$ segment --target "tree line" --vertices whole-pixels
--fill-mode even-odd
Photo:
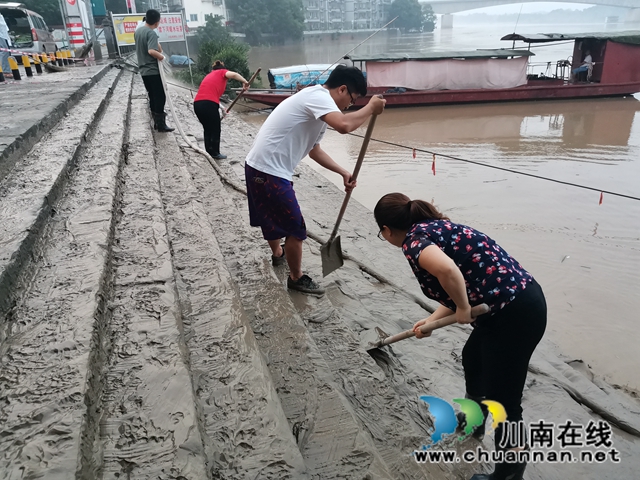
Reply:
[[[60,10],[60,5],[58,0],[19,0],[19,3],[23,3],[26,8],[40,14],[43,18],[49,27],[59,27],[64,25]],[[126,0],[105,0],[105,4],[106,10],[115,14],[120,13],[128,13],[127,4]],[[147,0],[136,0],[136,7],[138,12],[144,12],[149,8],[150,2]]]
[[[254,45],[266,42],[273,43],[280,43],[286,40],[296,40],[302,37],[305,27],[305,18],[302,0],[227,0],[226,5],[232,15],[232,24],[234,30],[245,34],[248,43]],[[407,31],[420,31],[431,32],[435,27],[435,16],[430,5],[422,5],[416,0],[394,0],[388,11],[387,20],[398,17],[392,26]],[[63,26],[58,0],[22,0],[26,7],[42,15],[48,25],[53,26]],[[127,13],[126,0],[105,0],[106,10],[115,13]],[[136,0],[137,12],[144,12],[149,8],[150,0]]]

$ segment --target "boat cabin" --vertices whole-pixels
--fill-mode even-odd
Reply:
[[[584,34],[547,34],[523,35],[514,33],[504,36],[501,40],[513,41],[514,49],[516,41],[527,43],[530,50],[532,44],[540,44],[544,43],[574,41],[572,56],[567,60],[561,60],[557,62],[555,75],[540,75],[530,76],[530,80],[558,80],[567,81],[571,79],[570,72],[582,65],[588,51],[592,58],[592,64],[588,71],[580,78],[574,80],[579,81],[606,84],[635,83],[640,82],[640,31],[624,31],[620,32]]]
[[[382,56],[363,56],[355,55],[349,57],[355,66],[366,72],[367,84],[372,90],[389,89],[434,90],[499,89],[521,86],[527,84],[527,67],[529,57],[535,54],[529,50],[501,49],[494,50],[483,50],[450,52],[431,52],[415,54],[390,54]]]
[[[543,34],[531,35],[509,34],[502,39],[513,41],[512,49],[488,49],[469,51],[430,52],[411,54],[394,53],[375,56],[354,55],[347,57],[366,74],[368,97],[358,99],[353,108],[363,107],[371,95],[384,94],[388,106],[411,106],[513,101],[559,100],[625,96],[640,92],[640,31],[601,34]],[[555,74],[552,70],[552,62],[536,64],[530,61],[532,44],[556,42],[565,42],[573,40],[573,55],[556,63]],[[294,93],[293,84],[289,83],[289,88],[265,91],[252,91],[245,93],[244,97],[269,105],[277,105]],[[583,63],[587,50],[591,56],[590,66],[575,77],[570,74]],[[540,65],[548,67],[543,74],[532,74],[531,70]],[[529,48],[515,49],[516,41],[527,43]],[[287,73],[286,81],[293,79],[293,73]],[[318,83],[324,83],[320,77]],[[297,80],[295,85],[303,83]]]

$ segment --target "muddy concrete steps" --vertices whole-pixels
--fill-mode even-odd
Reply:
[[[11,309],[2,316],[3,339],[0,349],[0,478],[45,478],[50,479],[95,478],[100,464],[100,450],[97,443],[100,411],[101,374],[108,348],[106,337],[110,314],[105,304],[110,288],[110,246],[113,238],[114,214],[118,201],[118,172],[123,159],[132,75],[110,72],[95,88],[43,142],[36,147],[3,183],[2,211],[8,215],[7,224],[3,218],[2,296],[11,298]]]
[[[300,479],[309,478],[302,456],[290,429],[268,368],[260,351],[233,278],[228,269],[198,191],[194,186],[184,158],[174,135],[156,135],[157,161],[181,313],[181,326],[185,341],[205,453],[211,478],[238,479]]]
[[[443,473],[436,469],[426,469],[416,464],[411,457],[411,452],[425,443],[432,426],[426,407],[414,396],[406,397],[396,391],[376,362],[365,352],[360,342],[358,322],[370,324],[387,314],[384,308],[376,309],[374,302],[388,303],[397,301],[398,293],[392,288],[381,284],[364,273],[356,266],[347,261],[343,280],[336,273],[323,282],[330,288],[327,296],[323,299],[292,293],[283,300],[276,296],[270,303],[276,305],[287,303],[295,308],[290,313],[301,317],[321,357],[321,361],[331,374],[331,381],[348,406],[360,427],[367,433],[392,474],[393,478],[437,478]],[[274,271],[269,262],[270,255],[257,229],[248,227],[246,199],[243,195],[228,194],[224,197],[232,197],[237,211],[236,231],[231,237],[243,239],[239,243],[252,242],[247,252],[261,261],[260,272],[255,273],[256,278],[273,276]],[[318,245],[309,239],[305,244],[304,265],[309,272],[315,272],[318,280],[321,269]],[[227,175],[240,183],[241,162],[232,158],[229,162],[218,162]],[[275,269],[275,273],[281,284],[273,287],[286,293],[287,267]],[[325,190],[331,193],[329,203],[337,203],[336,213],[344,196],[329,184]],[[251,127],[231,117],[227,117],[225,127],[251,131]],[[235,271],[243,275],[237,251],[226,255],[227,261],[237,265]],[[183,112],[182,121],[192,131],[199,132],[190,115]],[[263,328],[270,328],[272,319],[279,318],[277,313],[262,319]],[[355,291],[361,286],[352,286],[350,278],[355,276],[363,283],[361,292]],[[359,299],[360,295],[374,299],[367,306],[374,311],[369,311]],[[202,172],[192,174],[200,179],[208,168],[204,163]],[[205,180],[201,186],[203,198],[211,194],[206,192]],[[317,175],[307,168],[301,168],[303,174]],[[308,219],[316,218],[314,212],[308,212]],[[252,302],[264,304],[264,298]],[[340,287],[332,283],[337,277]],[[198,157],[190,157],[196,164]],[[305,179],[305,183],[311,183],[313,179]],[[296,184],[302,179],[297,175]],[[234,243],[224,240],[223,244]],[[241,248],[240,255],[246,254]],[[217,225],[227,225],[222,221]],[[309,187],[318,190],[316,185]],[[277,335],[273,334],[277,343]]]
[[[312,478],[393,478],[393,474],[383,460],[367,430],[358,420],[351,406],[335,383],[329,367],[309,334],[306,326],[298,314],[284,285],[273,270],[268,249],[256,230],[249,228],[247,214],[237,205],[246,203],[246,197],[224,187],[210,165],[200,156],[190,153],[187,164],[194,182],[197,186],[214,233],[221,246],[225,261],[239,288],[243,306],[248,315],[260,349],[265,357],[290,427]]]
[[[44,77],[38,76],[4,87],[0,99],[0,110],[6,122],[0,132],[0,181],[8,174],[16,163],[35,146],[37,142],[63,119],[71,108],[81,100],[92,86],[111,70],[109,63],[97,66],[70,69],[66,72]]]
[[[326,297],[319,299],[294,293],[288,294],[293,306],[301,318],[332,377],[332,382],[348,404],[359,425],[367,432],[394,478],[447,478],[455,473],[448,467],[418,466],[410,453],[427,442],[433,426],[425,404],[417,399],[421,395],[434,393],[431,386],[413,378],[412,374],[394,354],[373,360],[363,347],[361,334],[380,324],[391,332],[404,330],[428,313],[394,287],[380,283],[351,262],[326,279],[320,279],[321,265],[318,246],[312,239],[305,243],[304,266],[329,288]],[[330,220],[339,209],[344,195],[328,181],[302,164],[295,179],[299,196],[308,196],[306,205],[325,205],[321,210],[307,210],[307,222],[329,231],[333,226]],[[375,226],[370,211],[363,215],[364,207],[354,202],[352,212],[348,212],[349,225],[356,230],[344,229],[343,238],[360,237],[362,246],[354,249],[350,241],[346,244],[362,263],[380,264],[383,271],[395,271],[407,265],[397,262],[384,262],[384,249],[368,248],[367,239],[377,241],[376,247],[385,245],[375,238]],[[257,229],[248,228],[246,197],[234,193],[226,195],[232,197],[238,212],[238,222],[242,219],[245,225],[231,237],[253,242],[248,252],[266,263],[262,273],[268,277],[274,271],[268,264],[269,252]],[[242,160],[237,157],[218,164],[225,174],[241,184]],[[255,133],[251,126],[231,116],[226,118],[225,128],[241,129],[249,135]],[[187,112],[182,112],[181,121],[198,134],[198,125]],[[274,269],[283,290],[288,272],[285,267]],[[232,252],[226,256],[227,261],[237,265],[235,271],[240,272],[242,261]],[[389,318],[388,304],[397,304],[403,305]],[[234,145],[234,151],[248,150],[251,145]],[[195,178],[201,178],[208,165],[202,164],[203,171],[193,174]],[[465,466],[457,472],[469,476],[470,469]],[[207,193],[205,180],[201,186],[204,197]],[[269,329],[270,323],[264,319],[264,323]],[[190,157],[197,164],[197,157]]]
[[[208,478],[201,434],[189,369],[188,356],[182,335],[174,274],[156,164],[147,98],[140,78],[136,78],[131,101],[130,139],[127,160],[122,173],[122,187],[119,214],[114,234],[113,257],[114,274],[111,297],[108,307],[111,313],[109,337],[111,349],[105,370],[100,430],[100,439],[103,452],[102,479],[135,478],[145,479]]]
[[[0,185],[0,211],[3,226],[0,230],[0,318],[6,318],[15,303],[18,287],[15,283],[24,265],[38,250],[37,244],[46,221],[55,214],[54,206],[60,197],[69,174],[73,169],[87,142],[91,140],[94,127],[99,120],[121,75],[121,71],[111,70],[89,90],[89,94],[73,107],[55,127],[4,176]],[[3,321],[0,325],[0,343],[7,337],[10,322]]]
[[[254,313],[259,343],[271,360],[271,350],[289,348],[282,338],[287,334],[273,327],[283,322],[283,309],[289,317],[301,318],[303,326],[291,346],[307,341],[313,353],[318,354],[319,375],[327,375],[330,383],[375,451],[380,455],[391,478],[412,479],[443,479],[452,473],[450,468],[418,465],[413,459],[412,451],[426,443],[433,426],[425,404],[418,400],[419,395],[429,391],[407,393],[406,389],[395,390],[396,385],[412,381],[400,364],[393,365],[398,382],[390,382],[385,373],[363,347],[353,322],[374,322],[384,314],[385,308],[376,309],[376,302],[387,304],[397,300],[397,292],[392,288],[380,284],[349,262],[339,272],[324,280],[320,279],[321,266],[319,246],[311,240],[305,243],[304,266],[328,287],[327,296],[320,298],[286,291],[285,285],[288,269],[284,267],[274,269],[269,262],[270,257],[258,230],[249,228],[246,197],[228,192],[227,196],[232,198],[237,211],[236,232],[231,236],[251,238],[252,245],[248,253],[242,249],[226,255],[227,260],[236,264],[235,270],[246,302],[260,306],[260,310]],[[258,291],[253,298],[252,289],[274,275],[278,280],[272,283],[271,294]],[[255,268],[253,286],[247,280],[249,268]],[[242,267],[247,260],[242,255],[252,257],[255,267]],[[288,371],[280,374],[287,383],[295,377]],[[282,363],[288,367],[293,361],[287,358]],[[384,475],[377,465],[372,471]],[[221,166],[230,175],[235,175],[225,166]],[[226,223],[221,220],[215,223],[226,227]],[[292,395],[299,396],[300,392],[293,390]],[[216,235],[225,236],[219,229]],[[221,243],[230,244],[230,238]],[[360,298],[369,298],[366,304]],[[274,361],[269,364],[273,371]],[[282,398],[284,388],[279,390]],[[272,337],[265,341],[263,336]]]

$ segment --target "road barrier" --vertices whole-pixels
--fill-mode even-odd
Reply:
[[[16,61],[11,55],[8,60],[14,80],[21,80],[21,75]]]
[[[36,54],[34,55],[33,56],[33,63],[37,74],[42,74],[43,72],[40,59],[40,55]]]
[[[14,81],[22,79],[16,58],[20,58],[24,67],[27,77],[33,77],[33,68],[39,76],[43,72],[43,68],[42,64],[51,64],[61,66],[59,67],[71,65],[75,66],[74,55],[70,50],[58,50],[54,53],[40,53],[26,52],[13,49],[0,48],[0,52],[10,52],[9,64]],[[0,83],[6,83],[7,77],[4,75],[10,73],[3,71],[0,66]]]
[[[27,77],[33,77],[33,71],[31,67],[30,58],[28,55],[22,55],[22,61]]]

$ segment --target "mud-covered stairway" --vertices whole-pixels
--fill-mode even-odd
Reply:
[[[401,290],[374,278],[353,261],[325,280],[327,295],[322,299],[286,292],[286,267],[272,268],[266,244],[249,224],[245,196],[222,181],[207,160],[190,150],[177,135],[152,132],[146,95],[140,78],[114,69],[105,75],[65,117],[0,180],[0,479],[365,479],[465,479],[487,465],[417,465],[410,453],[425,442],[433,426],[420,394],[456,398],[464,387],[458,351],[467,334],[460,326],[441,331],[433,343],[408,342],[370,357],[360,344],[359,333],[379,325],[389,331],[403,330],[427,313]],[[585,423],[590,414],[559,387],[564,380],[546,359],[536,362],[538,373],[530,378],[524,400],[545,398],[534,403],[533,416],[558,412]],[[400,271],[403,259],[387,260],[387,246],[370,240],[375,234],[370,212],[354,203],[342,229],[349,254],[386,271]],[[312,231],[328,234],[343,194],[304,165],[296,178]],[[230,115],[224,123],[230,135],[234,157],[216,167],[232,182],[241,183],[242,159],[256,130]],[[178,99],[178,116],[189,134],[201,131],[186,96]],[[529,468],[528,480],[573,478],[558,468]],[[306,242],[305,269],[321,272],[318,243]],[[592,470],[600,478],[633,478],[633,460],[612,476],[605,470]],[[615,439],[625,452],[635,452],[634,439]],[[594,478],[586,467],[580,470],[580,478]]]

